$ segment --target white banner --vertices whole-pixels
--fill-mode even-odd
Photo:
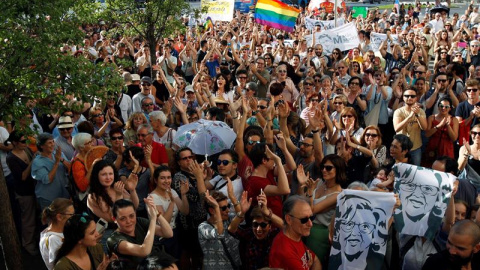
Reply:
[[[402,205],[396,209],[394,214],[395,224],[397,231],[402,234],[418,236],[422,236],[430,240],[434,238],[442,221],[453,189],[454,176],[450,174],[426,168],[403,163],[394,165],[393,170],[395,174],[394,193],[398,193]]]
[[[370,37],[371,45],[372,49],[374,52],[378,52],[380,50],[380,46],[383,41],[387,39],[387,35],[385,34],[373,32],[371,32]],[[393,40],[394,45],[395,44],[399,44],[398,39],[398,35],[396,34],[392,35],[390,35]],[[392,41],[388,41],[389,45],[391,42]]]
[[[323,30],[327,30],[335,28],[335,21],[333,20],[324,21],[320,20],[317,20],[309,18],[305,18],[305,25],[307,29],[312,30],[314,29],[316,24],[320,24],[322,32]],[[343,18],[338,18],[337,21],[337,27],[345,24],[345,19]]]
[[[323,31],[319,33],[315,33],[315,44],[319,44],[323,45],[323,49],[326,54],[331,54],[332,50],[339,47],[340,51],[345,51],[357,47],[360,43],[356,27],[354,23],[348,23],[348,24],[328,30]],[[304,37],[306,40],[309,47],[312,43],[312,34]]]
[[[202,11],[205,7],[207,10],[204,16],[205,18],[210,17],[213,22],[220,21],[230,21],[233,19],[234,9],[234,0],[201,0],[201,7]]]
[[[336,213],[334,225],[334,233],[332,247],[330,252],[329,265],[328,270],[346,269],[351,270],[380,269],[383,262],[388,240],[388,221],[391,217],[396,200],[393,193],[352,190],[344,189],[337,197]]]

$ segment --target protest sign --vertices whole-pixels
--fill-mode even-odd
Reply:
[[[326,54],[331,54],[334,48],[339,48],[342,52],[354,48],[358,46],[360,42],[358,36],[357,30],[355,24],[349,23],[342,26],[337,27],[332,29],[323,31],[319,33],[315,33],[315,44],[319,44],[323,45],[323,49]],[[305,36],[308,45],[310,46],[312,43],[313,34]]]
[[[206,12],[204,15],[205,18],[210,17],[214,22],[219,21],[230,21],[233,19],[234,9],[234,0],[202,0],[201,5],[201,9],[202,9],[206,8]]]
[[[371,46],[373,51],[378,51],[380,50],[380,46],[383,41],[387,39],[387,35],[385,34],[373,32],[371,32],[370,36]],[[398,36],[399,35],[393,34],[391,35],[390,35],[393,40],[394,45],[395,44],[399,44],[398,40]],[[389,41],[389,45],[390,43],[392,41]]]
[[[327,30],[335,28],[335,21],[333,20],[324,21],[320,20],[317,20],[309,18],[305,18],[305,25],[307,29],[312,30],[314,29],[316,24],[320,24],[321,28],[321,30]],[[340,26],[344,25],[345,21],[345,19],[343,18],[338,18],[337,21],[337,27]]]
[[[360,270],[367,269],[380,269],[384,261],[388,238],[388,224],[393,212],[393,207],[396,201],[393,193],[388,193],[369,191],[351,190],[345,189],[337,197],[336,213],[334,225],[334,233],[332,247],[330,253],[329,265],[328,269],[349,269],[351,270],[356,269]]]

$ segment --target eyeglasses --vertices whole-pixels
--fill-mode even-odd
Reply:
[[[155,104],[151,103],[144,103],[146,104],[143,104],[141,105],[146,107],[148,106],[152,106]]]
[[[151,134],[150,133],[144,134],[139,134],[141,133],[137,134],[137,136],[142,138],[147,136]]]
[[[221,211],[225,211],[231,207],[231,205],[229,202],[227,205],[220,207],[219,207]]]
[[[341,221],[341,227],[343,231],[348,233],[352,231],[353,230],[355,226],[357,226],[359,231],[363,234],[370,234],[375,229],[376,225],[369,223],[357,223],[350,221],[349,222],[345,221]]]
[[[316,79],[313,81],[317,82],[321,82],[321,80],[320,79]]]
[[[117,140],[122,140],[125,138],[122,136],[115,136],[117,137],[112,136],[111,139],[112,141]]]
[[[447,82],[447,80],[445,79],[437,79],[437,81],[443,83]]]
[[[222,163],[225,167],[226,166],[231,163],[235,163],[234,161],[230,160],[217,160],[217,165],[222,165]]]
[[[342,118],[351,118],[355,116],[352,115],[342,115]]]
[[[248,144],[250,145],[257,144],[261,143],[261,141],[258,141],[248,140]]]
[[[382,77],[382,74],[375,74],[374,77],[378,78]]]
[[[420,74],[427,73],[425,71],[415,71],[415,74]]]
[[[104,114],[102,113],[98,114],[95,114],[91,116],[93,117],[97,117],[104,116]]]
[[[331,53],[334,55],[338,55],[340,53],[336,52]]]
[[[315,217],[314,215],[308,217],[300,218],[294,216],[290,214],[287,214],[290,216],[299,220],[301,224],[306,224],[309,220],[312,221],[316,218]]]
[[[286,73],[288,71],[284,70],[278,70],[278,73]]]
[[[414,98],[417,96],[415,95],[403,95],[405,99],[406,98]]]
[[[437,68],[441,69],[442,68],[446,68],[446,65],[442,65]]]
[[[472,137],[474,137],[478,135],[480,135],[480,132],[470,131],[472,132],[470,132]]]
[[[337,68],[339,69],[344,69],[346,67],[341,66],[339,67]]]
[[[195,158],[195,156],[191,155],[192,156],[188,156],[180,158],[180,160],[184,161],[190,159],[190,160],[194,160]]]
[[[321,171],[325,170],[324,169],[329,172],[330,171],[335,168],[334,166],[330,165],[322,165],[322,164],[319,166]]]
[[[246,81],[247,77],[241,76],[243,77],[236,77],[239,79],[245,79]]]
[[[318,99],[314,98],[316,99],[310,99],[311,102],[318,102],[320,100]]]
[[[441,54],[447,54],[447,52],[441,52]]]
[[[466,91],[469,92],[474,91],[472,92],[476,92],[479,90],[475,88],[467,88]]]
[[[299,143],[300,147],[302,146],[305,147],[309,147],[313,146],[313,144],[302,142]]]
[[[433,196],[437,195],[439,191],[439,188],[431,185],[418,185],[414,183],[403,183],[400,185],[400,189],[401,189],[404,191],[411,192],[415,191],[417,187],[419,187],[422,193],[426,195]]]
[[[367,133],[366,132],[365,137],[371,137],[375,138],[378,137],[378,134]]]
[[[70,130],[73,128],[59,128],[59,131],[65,131]]]
[[[151,84],[149,83],[143,83],[140,85],[145,86],[151,86]]]
[[[351,82],[349,85],[349,86],[354,85],[360,85],[360,83],[358,82]]]
[[[267,108],[268,107],[263,105],[259,105],[258,104],[257,109],[262,109],[262,110]]]
[[[471,47],[480,47],[480,45],[471,45]]]
[[[26,144],[27,140],[28,139],[26,139],[18,141],[23,144]]]
[[[252,227],[254,228],[258,228],[259,226],[263,229],[265,229],[269,224],[270,223],[264,222],[260,222],[262,223],[256,222],[252,222]]]
[[[449,105],[444,105],[440,104],[437,106],[441,109],[448,109],[452,107]]]
[[[312,83],[304,82],[304,85],[307,86],[312,86],[315,84]]]
[[[342,105],[345,103],[341,102],[334,102],[335,105]]]

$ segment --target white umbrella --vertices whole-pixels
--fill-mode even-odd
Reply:
[[[174,138],[173,143],[180,147],[188,146],[195,154],[202,155],[213,155],[231,147],[236,138],[236,135],[230,127],[226,123],[219,121],[213,121],[201,119],[199,121],[179,127]]]

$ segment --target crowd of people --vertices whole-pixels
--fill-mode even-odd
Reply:
[[[29,100],[30,116],[13,122],[3,120],[0,126],[0,153],[16,226],[24,250],[33,255],[41,253],[48,269],[202,269],[260,269],[266,267],[289,269],[327,269],[330,261],[339,259],[330,257],[337,197],[345,188],[392,193],[394,181],[392,167],[397,163],[408,163],[453,174],[458,178],[441,228],[432,228],[437,236],[433,241],[417,236],[399,235],[390,224],[385,229],[388,233],[388,248],[381,269],[480,269],[480,196],[480,14],[477,6],[470,5],[464,14],[431,13],[419,3],[390,10],[370,9],[366,17],[353,17],[350,11],[338,10],[338,17],[355,23],[360,41],[357,47],[344,51],[338,48],[326,53],[322,44],[307,43],[305,36],[323,31],[319,23],[312,29],[305,28],[305,19],[333,20],[332,14],[321,8],[315,11],[301,10],[294,32],[288,33],[256,24],[253,14],[236,12],[230,22],[214,22],[213,27],[203,29],[184,16],[185,29],[152,45],[138,37],[113,35],[105,22],[81,25],[86,37],[82,44],[61,47],[63,53],[87,58],[99,65],[109,65],[124,78],[124,87],[91,104],[72,99],[58,111],[45,109],[51,100]],[[232,146],[206,159],[188,147],[174,144],[178,128],[201,119],[226,122],[237,135]],[[377,51],[370,39],[373,32],[387,34]],[[37,131],[36,137],[24,131],[28,127]],[[39,208],[44,226],[38,226]]]

